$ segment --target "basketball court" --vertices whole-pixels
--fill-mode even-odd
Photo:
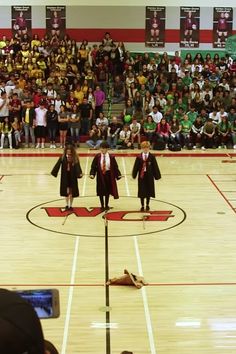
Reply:
[[[0,286],[10,289],[58,289],[60,294],[60,318],[42,320],[45,337],[53,342],[62,354],[92,353],[101,354],[118,354],[125,349],[138,354],[200,354],[222,354],[235,353],[236,347],[236,281],[235,277],[236,255],[236,154],[233,150],[185,151],[179,153],[157,152],[157,159],[163,178],[156,182],[156,198],[150,202],[151,212],[139,212],[140,204],[137,196],[137,180],[132,180],[131,173],[136,151],[129,152],[115,151],[117,161],[123,177],[118,183],[120,199],[110,201],[111,209],[105,214],[100,211],[98,198],[95,193],[96,181],[89,179],[89,172],[94,153],[85,149],[78,149],[84,177],[79,180],[80,197],[75,199],[73,212],[64,211],[65,201],[59,195],[60,176],[56,179],[49,174],[59,156],[60,151],[52,152],[47,149],[39,151],[29,150],[2,151],[0,157],[1,235]],[[148,285],[139,290],[133,287],[117,286],[105,286],[106,280],[123,274],[124,269],[145,277]]]

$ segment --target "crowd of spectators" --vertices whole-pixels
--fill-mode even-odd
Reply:
[[[165,53],[146,53],[132,56],[122,42],[114,43],[110,34],[106,31],[100,45],[95,44],[90,46],[87,40],[77,43],[66,35],[60,39],[56,34],[50,37],[46,34],[42,39],[36,34],[31,38],[26,34],[9,39],[3,36],[0,42],[0,148],[27,147],[44,148],[48,138],[50,148],[56,148],[57,141],[62,149],[68,139],[79,147],[81,136],[86,136],[88,146],[92,149],[97,149],[101,141],[107,140],[112,149],[134,148],[136,142],[139,149],[143,137],[151,142],[154,148],[161,141],[166,149],[171,145],[190,148],[236,147],[236,62],[229,57],[216,54],[212,58],[209,53],[204,57],[199,53],[193,57],[189,52],[183,61],[176,50],[174,57]],[[106,99],[114,105],[122,103],[122,111],[115,117],[106,117],[104,106]]]

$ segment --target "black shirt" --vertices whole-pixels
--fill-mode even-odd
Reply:
[[[81,115],[82,118],[89,118],[90,116],[90,112],[92,108],[91,104],[89,103],[85,104],[81,104],[80,103],[79,108]]]

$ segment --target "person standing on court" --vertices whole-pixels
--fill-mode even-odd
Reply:
[[[141,144],[142,153],[136,157],[132,172],[132,176],[135,180],[138,174],[138,197],[140,197],[141,207],[140,211],[144,211],[145,198],[146,200],[146,211],[150,211],[150,205],[149,205],[151,197],[155,198],[155,189],[154,180],[158,180],[162,177],[156,159],[154,155],[150,153],[150,141],[143,141]]]
[[[100,145],[100,150],[101,152],[96,155],[93,160],[91,165],[90,174],[90,178],[93,179],[97,175],[97,183],[96,190],[99,197],[102,211],[109,210],[109,198],[111,194],[115,200],[119,198],[116,180],[118,180],[121,178],[121,174],[119,170],[117,162],[114,156],[108,153],[109,145],[107,142],[102,142]]]
[[[79,196],[78,182],[77,179],[83,177],[82,171],[76,150],[73,145],[67,145],[64,150],[63,154],[58,160],[50,173],[56,178],[61,167],[60,193],[60,195],[66,197],[66,203],[65,210],[73,210],[72,206],[73,202],[73,198]]]

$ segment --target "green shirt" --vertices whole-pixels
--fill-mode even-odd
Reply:
[[[198,115],[198,113],[194,111],[195,112],[190,111],[186,113],[188,114],[187,115],[189,119],[189,121],[193,123],[196,119]]]
[[[223,123],[225,122],[220,122],[218,125],[218,130],[223,133],[225,133],[229,131],[230,131],[231,127],[231,125],[228,121],[228,124]]]
[[[185,133],[189,133],[191,130],[192,124],[191,122],[187,120],[188,121],[182,120],[180,124],[181,126],[181,132]]]
[[[184,85],[185,86],[189,86],[192,82],[192,78],[190,76],[186,76],[184,77],[183,77],[182,81]]]
[[[155,122],[149,123],[150,122],[145,122],[143,126],[144,126],[144,129],[149,130],[155,130],[156,128],[156,123]]]

